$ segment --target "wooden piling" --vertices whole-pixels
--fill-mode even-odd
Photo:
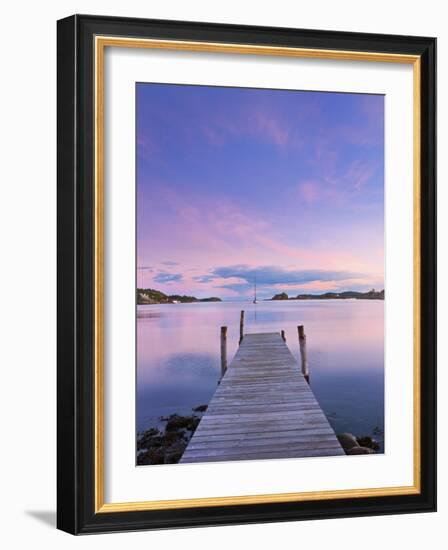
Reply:
[[[243,310],[241,310],[240,317],[240,334],[239,345],[242,342],[244,334],[244,319],[245,311]]]
[[[298,328],[299,346],[300,350],[301,362],[301,369],[305,379],[309,383],[310,378],[307,358],[306,341],[306,336],[304,332],[304,325],[299,325]]]
[[[286,342],[285,330],[281,330],[281,335],[284,342]]]
[[[222,325],[221,330],[221,374],[223,377],[227,369],[227,327]]]

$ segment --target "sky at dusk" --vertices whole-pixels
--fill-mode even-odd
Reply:
[[[384,282],[384,96],[372,95],[138,83],[136,92],[137,159],[137,284],[139,288],[153,288],[169,294],[186,294],[201,297],[216,296],[226,300],[251,299],[255,277],[259,298],[267,298],[282,290],[291,295],[330,291],[383,289]]]

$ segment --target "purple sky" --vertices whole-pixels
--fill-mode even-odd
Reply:
[[[137,88],[137,283],[140,288],[154,288],[170,294],[181,293],[199,297],[216,296],[229,300],[251,297],[255,276],[261,299],[283,290],[289,293],[379,289],[384,287],[383,194],[384,180],[384,96],[372,95],[154,84],[140,83]]]

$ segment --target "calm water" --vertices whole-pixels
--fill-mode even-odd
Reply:
[[[208,403],[215,391],[220,374],[220,326],[228,326],[228,364],[236,351],[239,335],[239,317],[241,308],[245,310],[245,332],[268,332],[285,330],[288,347],[298,360],[299,353],[297,325],[303,324],[305,328],[312,389],[336,432],[350,432],[356,435],[373,435],[382,445],[383,437],[377,434],[377,427],[382,433],[384,429],[384,343],[383,326],[384,302],[363,300],[328,300],[322,301],[261,302],[256,305],[249,303],[206,303],[138,306],[137,321],[137,431],[143,430],[159,424],[159,417],[173,413],[188,414],[194,406]]]

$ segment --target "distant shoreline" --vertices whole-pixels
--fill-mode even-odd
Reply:
[[[349,299],[366,300],[384,300],[385,294],[385,290],[377,291],[373,289],[364,293],[356,291],[345,291],[340,293],[330,292],[319,294],[300,294],[296,296],[289,296],[285,292],[277,294],[270,298],[259,300],[264,302],[269,301],[289,301],[322,300],[345,300]],[[156,305],[186,303],[214,303],[223,302],[223,300],[217,297],[198,298],[193,296],[183,295],[168,295],[160,291],[153,289],[137,289],[137,305]],[[249,302],[252,300],[234,300],[224,301],[224,303]]]
[[[223,301],[217,297],[197,298],[193,296],[183,295],[167,295],[160,291],[153,289],[137,289],[137,305],[155,305],[166,304],[189,303],[219,302]]]
[[[384,300],[385,294],[385,290],[377,291],[373,289],[364,293],[356,291],[345,291],[340,293],[330,292],[319,294],[300,294],[294,297],[290,297],[284,292],[276,295],[265,301],[276,301],[299,300],[320,300],[339,299],[339,300],[350,299]]]

